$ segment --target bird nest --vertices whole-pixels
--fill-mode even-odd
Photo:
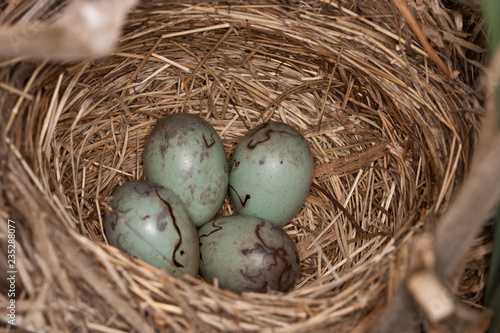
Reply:
[[[299,332],[328,330],[366,332],[411,271],[412,239],[423,231],[433,231],[438,217],[445,211],[467,174],[479,127],[477,108],[483,103],[483,95],[476,89],[479,69],[484,65],[482,22],[476,11],[450,3],[409,1],[415,25],[409,24],[403,8],[385,0],[326,1],[268,1],[257,4],[234,2],[206,3],[144,2],[128,14],[115,54],[91,61],[60,63],[5,58],[0,64],[1,114],[0,178],[3,185],[0,208],[3,219],[15,221],[16,257],[16,324],[23,329],[74,330],[104,332],[133,331],[248,331]],[[304,135],[313,153],[316,171],[306,203],[285,229],[297,244],[301,265],[299,278],[290,292],[233,294],[196,278],[177,279],[108,245],[103,234],[103,214],[106,201],[118,186],[129,180],[143,179],[143,150],[147,137],[158,120],[177,112],[192,113],[208,121],[219,134],[229,159],[239,141],[251,128],[271,120],[288,123]],[[469,307],[480,308],[491,238],[485,233],[477,237],[453,289],[457,299]],[[218,215],[223,216],[236,214],[228,197]],[[58,10],[48,6],[36,19],[51,20]],[[2,235],[8,234],[7,223],[2,223]],[[7,305],[6,291],[0,298]]]

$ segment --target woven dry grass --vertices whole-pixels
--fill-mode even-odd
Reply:
[[[435,1],[425,3],[410,1],[410,10],[452,77],[445,75],[429,57],[392,2],[378,1],[269,1],[259,5],[232,3],[209,4],[143,3],[129,15],[117,52],[112,56],[88,62],[64,64],[7,59],[0,63],[0,97],[2,138],[0,142],[1,218],[17,220],[18,308],[19,328],[107,332],[126,331],[268,331],[307,332],[327,328],[341,332],[367,332],[380,308],[386,305],[409,272],[412,237],[424,230],[433,230],[435,220],[447,207],[468,170],[478,130],[482,98],[476,86],[484,61],[481,18],[472,10]],[[146,138],[157,121],[173,112],[191,112],[209,121],[219,133],[229,157],[240,139],[251,128],[271,119],[291,124],[307,137],[316,162],[315,179],[305,206],[285,229],[297,243],[301,259],[301,276],[288,294],[232,294],[197,279],[177,280],[106,245],[102,230],[103,203],[121,183],[143,178],[142,153]],[[477,239],[462,276],[457,277],[456,296],[471,307],[480,307],[491,240],[487,231]],[[54,6],[42,7],[33,18],[52,19]],[[13,13],[1,17],[23,17],[25,9],[4,7]],[[227,199],[219,215],[235,213]],[[6,224],[1,223],[1,235],[6,235]],[[0,302],[6,304],[5,293],[1,293]]]

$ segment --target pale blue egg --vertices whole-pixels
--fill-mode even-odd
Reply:
[[[218,218],[206,224],[198,230],[200,251],[200,274],[207,281],[211,283],[217,278],[219,286],[224,289],[229,289],[236,292],[265,292],[270,290],[287,291],[293,286],[299,274],[300,264],[297,249],[293,241],[283,229],[261,219],[250,216],[238,215],[234,216]]]
[[[144,165],[146,178],[159,184],[175,192],[184,204],[194,224],[198,227],[214,218],[221,207],[227,192],[228,178],[228,172],[227,159],[223,145],[217,133],[209,123],[197,116],[183,113],[169,115],[160,121],[154,128],[147,141],[144,151]]]
[[[299,132],[289,125],[278,122],[268,122],[256,127],[246,134],[236,147],[230,167],[229,184],[229,190],[231,198],[236,210],[239,214],[255,216],[271,222],[279,226],[283,226],[290,221],[300,209],[308,195],[312,180],[314,168],[313,158],[306,140]]]
[[[178,197],[171,191],[149,181],[132,181],[124,184],[115,190],[111,199],[107,204],[104,228],[108,243],[128,254],[144,261],[177,277],[182,277],[185,273],[194,276],[198,275],[199,259],[199,248],[196,229]]]

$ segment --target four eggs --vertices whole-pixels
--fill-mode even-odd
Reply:
[[[294,243],[282,228],[299,211],[307,196],[312,181],[314,165],[310,150],[303,136],[291,126],[277,122],[270,122],[259,125],[247,133],[238,144],[228,167],[225,150],[217,133],[209,123],[197,116],[185,113],[171,114],[158,122],[148,138],[144,151],[144,169],[147,180],[128,182],[118,188],[107,205],[105,217],[105,233],[109,243],[125,252],[169,273],[178,277],[188,274],[192,276],[199,274],[210,283],[217,279],[220,287],[238,292],[249,291],[264,292],[268,290],[286,291],[293,285],[299,273],[299,257]],[[238,215],[216,218],[225,198],[228,188],[232,202]]]

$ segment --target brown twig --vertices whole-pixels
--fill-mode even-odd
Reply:
[[[388,142],[382,142],[373,145],[365,150],[347,155],[347,156],[339,158],[327,163],[316,166],[314,172],[314,177],[319,178],[327,177],[333,175],[341,175],[351,173],[358,170],[363,167],[369,165],[373,162],[386,155]]]
[[[450,77],[451,75],[448,69],[444,63],[429,43],[425,35],[420,27],[418,23],[415,19],[407,4],[407,0],[393,0],[393,1],[408,24],[417,37],[424,48],[427,52],[431,60],[435,62],[438,67],[446,76]]]

